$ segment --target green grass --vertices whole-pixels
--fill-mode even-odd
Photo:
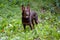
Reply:
[[[1,4],[3,7],[0,9],[0,40],[34,40],[35,38],[36,40],[39,39],[40,40],[41,39],[41,40],[60,40],[60,14],[57,15],[55,14],[50,13],[50,11],[46,11],[47,12],[41,13],[40,11],[37,11],[40,10],[38,7],[36,6],[37,4],[36,5],[32,4],[33,6],[31,6],[31,9],[35,10],[37,13],[39,18],[40,23],[38,25],[34,25],[35,28],[34,30],[30,30],[30,27],[28,26],[26,27],[26,32],[24,32],[24,28],[23,27],[21,19],[22,20],[21,17],[23,16],[21,14],[23,14],[21,13],[21,7],[19,7],[16,5],[14,6],[14,5],[13,6],[10,6],[9,5],[7,6],[7,4],[6,5]],[[35,7],[34,7],[35,6]]]

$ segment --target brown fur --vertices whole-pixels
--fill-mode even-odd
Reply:
[[[29,25],[31,29],[31,31],[34,27],[34,21],[37,25],[38,23],[38,16],[36,12],[30,10],[30,6],[29,5],[26,7],[25,8],[23,4],[22,6],[22,22],[24,29],[26,29],[26,25]]]

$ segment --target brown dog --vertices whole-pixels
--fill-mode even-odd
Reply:
[[[24,7],[24,5],[22,5],[22,23],[24,27],[25,30],[26,27],[24,26],[29,25],[31,29],[31,31],[34,27],[34,21],[37,25],[38,23],[38,16],[36,12],[30,10],[30,6],[28,4],[27,7]]]

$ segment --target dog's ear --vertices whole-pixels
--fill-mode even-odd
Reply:
[[[22,11],[26,10],[25,9],[24,5],[22,5]]]
[[[30,10],[30,5],[28,3],[27,8],[28,9]]]

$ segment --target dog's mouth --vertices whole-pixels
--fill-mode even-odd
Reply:
[[[26,18],[29,18],[29,16],[26,16]]]

